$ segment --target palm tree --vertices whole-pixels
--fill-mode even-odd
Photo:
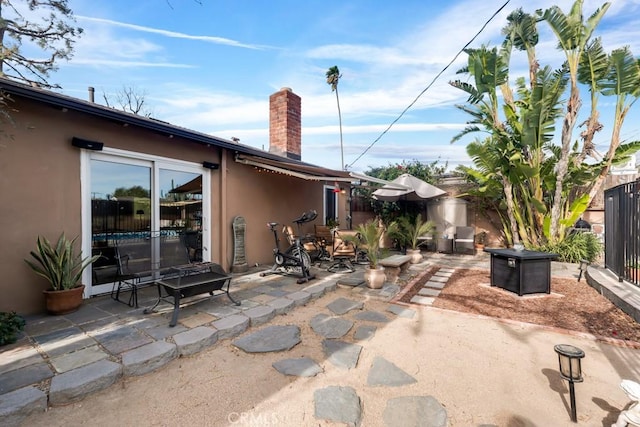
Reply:
[[[341,77],[339,69],[337,66],[331,66],[326,73],[326,81],[331,87],[333,93],[335,90],[338,111],[339,117],[340,141],[341,155],[341,168],[345,169],[344,157],[343,150],[343,143],[342,126],[340,104],[339,102],[338,87],[339,80]]]

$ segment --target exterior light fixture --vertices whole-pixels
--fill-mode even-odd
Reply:
[[[579,270],[578,282],[580,282],[582,275],[586,272],[589,265],[589,261],[583,259],[583,260],[580,261]]]
[[[554,346],[554,350],[558,355],[560,373],[561,377],[569,382],[571,409],[571,419],[573,422],[577,422],[576,406],[575,397],[574,383],[583,381],[581,369],[581,360],[585,355],[584,351],[574,346],[566,344],[559,344]]]

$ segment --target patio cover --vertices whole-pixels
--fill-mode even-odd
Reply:
[[[413,201],[418,201],[435,198],[446,194],[446,191],[432,185],[410,174],[403,174],[391,181],[394,187],[386,185],[379,189],[373,192],[373,197],[378,200],[385,201],[396,201],[400,200]],[[402,186],[406,188],[398,189],[397,186]]]
[[[384,185],[386,187],[398,190],[409,190],[410,188],[401,184],[395,184],[389,181],[384,180],[369,176],[363,173],[340,171],[321,167],[300,162],[289,161],[289,159],[276,160],[254,156],[242,155],[237,155],[235,159],[236,162],[276,172],[306,180],[317,181],[323,181],[346,182],[353,183],[359,181],[365,181]]]

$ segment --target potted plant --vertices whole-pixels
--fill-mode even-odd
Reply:
[[[423,221],[420,214],[415,217],[413,221],[408,217],[406,216],[401,217],[390,226],[390,233],[400,242],[402,246],[406,247],[406,254],[412,256],[411,263],[414,264],[421,262],[423,257],[419,248],[420,242],[421,244],[420,238],[425,236],[432,232],[435,228],[435,224],[431,221]]]
[[[46,308],[50,314],[66,314],[75,311],[80,307],[85,286],[80,281],[83,271],[100,257],[100,255],[83,258],[81,252],[76,253],[74,247],[77,237],[71,240],[67,239],[63,232],[54,246],[44,237],[38,236],[36,250],[29,253],[34,260],[24,259],[30,268],[38,275],[45,278],[50,283],[51,288],[44,291]]]
[[[357,236],[345,236],[345,240],[351,240],[358,239],[367,249],[368,265],[365,269],[365,279],[367,286],[374,289],[378,289],[383,286],[385,279],[384,267],[379,265],[380,253],[380,243],[384,229],[378,226],[378,219],[373,219],[356,227]]]
[[[478,250],[483,250],[485,246],[486,242],[486,238],[487,234],[486,231],[481,231],[476,235],[475,248]]]

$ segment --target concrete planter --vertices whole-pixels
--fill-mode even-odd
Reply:
[[[44,290],[46,309],[49,314],[56,315],[61,315],[71,313],[78,310],[82,303],[85,284],[71,289],[53,291],[55,290]]]
[[[366,283],[368,287],[374,289],[378,289],[382,288],[386,279],[384,267],[380,266],[374,269],[366,266],[364,276]]]
[[[411,256],[411,260],[410,262],[411,264],[415,264],[419,263],[423,260],[423,256],[420,250],[421,249],[407,249],[405,254]]]

